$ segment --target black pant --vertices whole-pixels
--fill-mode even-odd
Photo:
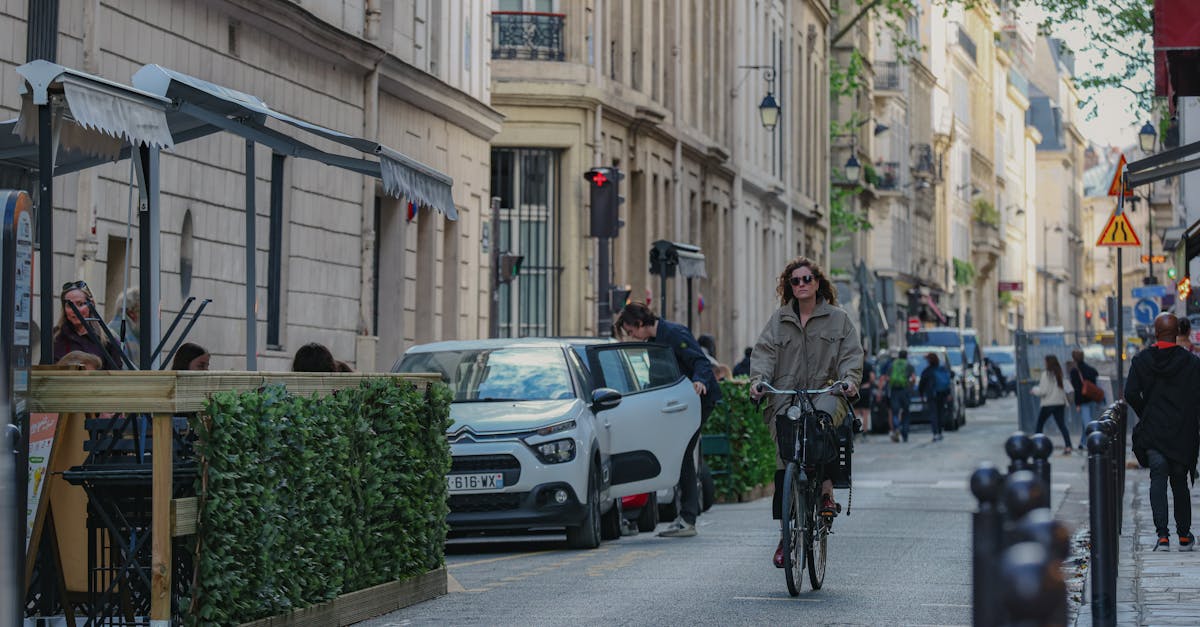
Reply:
[[[1042,406],[1039,413],[1037,425],[1035,433],[1042,433],[1045,422],[1052,415],[1064,439],[1064,448],[1071,448],[1071,439],[1065,423],[1065,405],[1051,405],[1049,406]]]
[[[1177,534],[1182,535],[1190,534],[1191,512],[1190,492],[1188,484],[1188,468],[1182,463],[1170,459],[1157,450],[1152,448],[1147,450],[1149,460],[1151,481],[1150,496],[1154,522],[1158,537],[1168,537],[1168,533],[1166,488],[1169,479],[1172,493]]]
[[[695,459],[695,450],[705,423],[715,407],[715,403],[702,402],[701,409],[701,425],[690,439],[683,458],[679,482],[679,495],[680,499],[679,516],[687,523],[694,524],[700,513],[699,491],[697,483],[697,467]]]

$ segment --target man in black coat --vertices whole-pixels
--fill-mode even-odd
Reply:
[[[1154,550],[1169,549],[1166,492],[1167,481],[1171,485],[1180,551],[1191,551],[1196,541],[1190,531],[1191,509],[1188,475],[1195,472],[1200,445],[1200,422],[1196,419],[1200,407],[1200,359],[1175,344],[1178,333],[1178,319],[1173,313],[1163,312],[1154,320],[1156,343],[1137,354],[1132,360],[1130,372],[1125,388],[1125,398],[1139,418],[1135,448],[1145,448],[1151,476],[1150,498],[1158,539]]]

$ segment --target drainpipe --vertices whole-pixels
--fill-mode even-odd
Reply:
[[[74,253],[75,271],[73,278],[84,279],[94,286],[101,282],[102,276],[96,275],[96,259],[98,251],[97,223],[98,213],[96,200],[99,174],[97,168],[90,168],[79,173],[77,184],[76,236]],[[97,32],[97,17],[99,10],[99,0],[86,0],[83,4],[83,70],[93,74],[99,74],[98,58],[100,50]],[[113,294],[104,293],[104,302],[111,308],[111,303],[116,302]],[[132,252],[127,250],[126,256]]]
[[[364,39],[371,41],[376,41],[379,39],[381,18],[382,12],[380,5],[381,0],[367,0],[365,10]]]
[[[369,372],[375,371],[377,330],[372,327],[374,306],[374,290],[376,278],[374,272],[376,243],[375,204],[377,182],[373,177],[363,176],[360,228],[361,255],[360,260],[360,317],[356,342],[356,366],[359,371]],[[363,136],[370,140],[378,139],[379,119],[379,66],[378,61],[365,77],[363,105]]]

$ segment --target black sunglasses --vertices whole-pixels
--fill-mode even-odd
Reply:
[[[815,280],[815,276],[811,275],[807,275],[800,277],[790,277],[790,284],[793,286],[798,286],[802,283],[807,284],[811,284]]]
[[[61,292],[64,294],[70,291],[77,290],[87,290],[88,286],[85,281],[80,280],[78,281],[73,281],[62,284]]]

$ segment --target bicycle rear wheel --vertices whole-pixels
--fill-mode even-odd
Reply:
[[[830,530],[831,520],[817,514],[816,500],[814,498],[812,508],[806,512],[808,522],[805,526],[805,540],[804,544],[810,580],[813,590],[821,589],[826,571],[827,549],[827,540]]]
[[[783,489],[781,525],[784,553],[784,569],[788,590],[792,596],[797,596],[801,590],[805,555],[805,537],[806,517],[810,515],[811,506],[806,501],[806,493],[802,484],[796,463],[788,463]]]

